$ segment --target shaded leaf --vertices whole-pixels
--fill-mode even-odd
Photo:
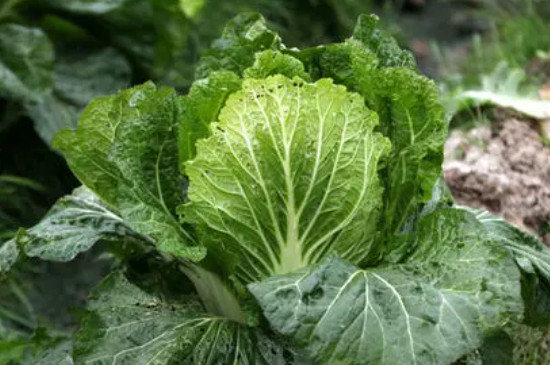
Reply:
[[[42,96],[39,100],[26,104],[26,109],[29,116],[34,120],[35,128],[39,134],[47,143],[51,142],[56,133],[63,129],[76,127],[79,115],[84,107],[94,98],[115,92],[128,86],[130,79],[130,66],[121,54],[112,49],[107,48],[98,51],[72,52],[65,50],[60,51],[56,60],[54,76],[54,87],[52,93]]]
[[[114,273],[102,282],[91,295],[87,314],[77,337],[75,348],[75,364],[99,365],[194,364],[261,364],[270,365],[285,364],[282,348],[259,331],[220,317],[213,317],[203,313],[199,304],[190,299],[185,304],[169,303],[157,297],[148,294],[128,282],[122,274]]]
[[[33,120],[35,129],[38,134],[47,144],[51,144],[54,137],[57,133],[63,129],[76,127],[79,115],[81,111],[79,107],[70,104],[62,100],[51,94],[49,94],[41,97],[39,101],[26,105],[26,111],[29,117]]]
[[[514,342],[506,332],[503,331],[499,331],[492,335],[484,341],[483,345],[480,350],[482,360],[485,365],[497,364],[504,365],[513,365]]]
[[[139,1],[125,1],[107,14],[103,16],[90,18],[90,32],[101,34],[105,42],[125,54],[136,70],[140,71],[148,79],[157,80],[162,83],[174,86],[185,86],[189,84],[189,64],[178,60],[185,56],[186,47],[188,43],[189,28],[190,24],[180,6],[180,0],[141,0]]]
[[[97,50],[86,49],[78,51],[62,48],[56,60],[55,73],[55,92],[58,97],[75,105],[83,107],[87,105],[92,99],[108,94],[116,92],[123,88],[127,87],[130,82],[131,71],[130,66],[121,53],[111,48],[105,48]]]
[[[11,24],[0,24],[0,96],[20,101],[33,100],[51,89],[54,64],[54,54],[53,47],[47,36],[40,29]]]

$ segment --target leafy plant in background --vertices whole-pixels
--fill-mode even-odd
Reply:
[[[489,48],[484,60],[478,59],[483,65],[490,61],[494,67],[499,61],[504,60],[513,67],[525,67],[536,55],[538,51],[550,51],[550,40],[541,34],[547,34],[550,29],[548,23],[550,16],[550,5],[547,1],[529,0],[506,0],[502,1],[490,0],[482,0],[483,5],[487,8],[488,18],[492,18],[494,23],[494,45]]]
[[[473,37],[469,55],[464,61],[456,62],[456,55],[444,48],[436,45],[433,50],[438,61],[444,92],[450,100],[456,95],[466,90],[475,90],[484,89],[493,93],[494,89],[505,87],[504,93],[515,98],[528,99],[533,99],[531,90],[513,90],[510,95],[510,89],[506,84],[511,82],[518,84],[518,78],[524,89],[526,83],[529,89],[539,87],[547,76],[540,69],[547,68],[548,61],[541,56],[550,50],[550,39],[541,35],[550,33],[550,7],[548,2],[532,0],[483,0],[479,2],[483,7],[480,13],[482,21],[491,25],[487,33]],[[487,80],[498,78],[498,86],[492,81],[488,81],[494,86],[487,88]],[[505,100],[505,104],[509,104],[509,100]],[[536,67],[538,62],[542,67]],[[529,105],[526,109],[533,109]]]
[[[467,89],[463,89],[463,85],[457,84],[454,88],[448,89],[444,94],[442,101],[448,114],[452,116],[462,111],[485,106],[493,106],[510,109],[532,118],[542,120],[550,118],[550,101],[541,100],[538,89],[528,82],[526,72],[519,68],[512,69],[503,61],[489,74],[481,76],[479,88]],[[442,85],[445,88],[449,85]]]
[[[315,363],[338,364],[378,363],[449,364],[481,348],[486,357],[511,348],[493,348],[507,326],[517,320],[533,325],[548,324],[547,295],[550,253],[538,240],[491,216],[453,206],[440,179],[442,157],[447,128],[436,85],[418,73],[412,57],[376,27],[377,17],[361,16],[352,37],[341,43],[300,50],[287,48],[259,15],[247,13],[234,18],[196,67],[198,77],[186,96],[149,83],[92,101],[81,115],[77,129],[61,131],[53,141],[84,186],[58,201],[42,221],[0,247],[0,270],[6,274],[26,258],[68,262],[100,241],[107,242],[117,262],[113,272],[92,292],[78,332],[65,340],[49,342],[49,350],[31,363],[88,364],[225,364],[229,363],[300,364]]]

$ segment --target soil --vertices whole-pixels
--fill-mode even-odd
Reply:
[[[547,229],[550,222],[550,149],[543,142],[539,129],[539,123],[519,117],[503,111],[496,111],[497,120],[490,126],[479,126],[467,131],[453,130],[445,146],[445,155],[444,172],[447,183],[454,197],[459,204],[485,209],[541,237],[546,244],[550,246],[550,234]]]

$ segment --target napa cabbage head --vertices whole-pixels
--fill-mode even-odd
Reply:
[[[447,131],[435,85],[417,72],[411,55],[376,28],[377,17],[360,17],[354,36],[343,43],[303,50],[287,49],[258,16],[249,14],[237,18],[227,28],[221,41],[203,57],[197,68],[200,79],[196,81],[184,103],[185,110],[179,131],[180,167],[189,180],[188,202],[179,209],[183,221],[197,227],[197,237],[216,261],[240,282],[248,283],[277,274],[285,273],[322,261],[333,253],[354,264],[375,265],[390,251],[397,257],[407,248],[401,247],[416,224],[422,208],[431,198],[433,189],[441,173],[442,145]]]

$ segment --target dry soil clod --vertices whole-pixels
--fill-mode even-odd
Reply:
[[[445,146],[445,155],[444,172],[446,181],[457,203],[474,207],[484,208],[519,226],[539,234],[550,221],[550,149],[544,144],[535,122],[508,116],[492,125],[476,127],[466,132],[458,130],[453,131]],[[543,240],[550,245],[550,233],[543,234]]]

